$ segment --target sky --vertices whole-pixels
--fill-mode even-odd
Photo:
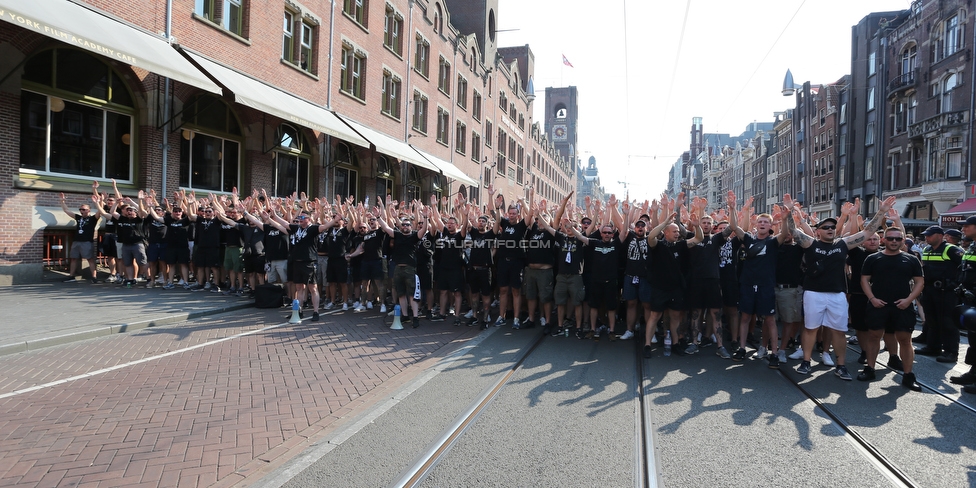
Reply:
[[[577,86],[579,97],[578,153],[584,163],[594,155],[603,185],[608,192],[643,200],[657,197],[666,187],[671,166],[689,146],[689,132],[693,117],[702,117],[704,132],[740,135],[751,122],[773,122],[775,112],[794,107],[794,98],[782,96],[783,81],[788,68],[797,84],[809,81],[814,84],[832,84],[850,71],[851,27],[871,12],[898,11],[910,8],[911,0],[499,0],[498,32],[499,47],[529,45],[535,57],[534,87],[538,96],[534,105],[534,120],[544,125],[544,92],[546,87]],[[564,55],[575,67],[563,66]]]

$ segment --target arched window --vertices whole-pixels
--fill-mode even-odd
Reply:
[[[241,147],[243,140],[240,124],[230,108],[222,99],[209,94],[201,94],[190,100],[184,107],[182,118],[183,124],[180,152],[180,186],[185,188],[211,191],[230,192],[239,185]]]
[[[422,200],[421,188],[422,178],[418,169],[413,165],[409,165],[407,182],[406,187],[406,193],[404,201],[412,201],[415,199]]]
[[[443,34],[443,15],[441,7],[439,3],[435,3],[434,25],[433,25],[435,33]]]
[[[358,192],[358,157],[355,152],[349,145],[344,142],[339,142],[336,146],[334,160],[335,166],[333,171],[334,181],[334,193],[343,197],[353,196],[355,201],[359,201]]]
[[[308,194],[310,177],[310,155],[307,150],[309,146],[303,134],[293,126],[283,124],[278,130],[277,134],[276,147],[274,154],[275,158],[274,191],[275,196],[285,197],[295,193],[301,194],[303,192]]]
[[[431,175],[430,180],[430,190],[432,194],[437,196],[438,200],[444,195],[444,193],[447,189],[446,180],[443,175],[435,173]]]
[[[131,183],[134,175],[134,99],[119,75],[98,58],[83,51],[66,48],[58,48],[39,52],[25,62],[22,79],[21,106],[20,165],[22,172],[77,177],[88,179],[114,179]]]
[[[376,180],[376,194],[384,198],[388,195],[394,195],[394,174],[393,167],[389,159],[385,156],[379,156],[377,161]]]

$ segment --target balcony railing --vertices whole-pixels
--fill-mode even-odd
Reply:
[[[889,82],[887,91],[889,96],[898,91],[914,87],[916,86],[918,78],[918,69],[914,69],[896,77]]]
[[[970,115],[968,110],[949,112],[934,116],[909,126],[909,138],[919,138],[928,133],[941,131],[943,128],[962,125],[968,123]]]

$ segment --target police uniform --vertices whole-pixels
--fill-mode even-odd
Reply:
[[[915,352],[922,355],[938,356],[939,362],[955,362],[958,355],[959,339],[958,317],[956,310],[958,300],[955,290],[957,286],[959,270],[964,252],[957,246],[944,241],[936,246],[926,246],[922,253],[922,263],[925,280],[925,285],[920,300],[927,316],[923,327],[923,333],[927,339],[927,345]],[[922,235],[944,234],[942,228],[931,226]]]
[[[961,301],[964,309],[972,307],[976,307],[976,243],[972,243],[968,248],[962,258],[959,277],[961,284],[958,290]],[[967,352],[965,359],[966,364],[976,367],[976,348],[970,347]],[[969,329],[970,335],[976,333],[976,324],[967,324]]]

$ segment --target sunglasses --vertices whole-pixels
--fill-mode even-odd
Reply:
[[[581,221],[582,225],[589,225],[593,222],[589,221]]]
[[[902,237],[885,237],[885,240],[891,242],[899,242],[904,240],[904,238]]]
[[[639,222],[635,224],[635,227],[646,227],[646,223],[640,222]]]
[[[91,210],[87,208],[80,208],[79,211],[86,212]]]
[[[376,219],[370,219],[367,221],[371,222],[369,223],[376,222]]]
[[[305,216],[299,216],[295,218],[298,220],[305,220],[309,217]]]
[[[818,228],[822,230],[832,230],[836,229],[836,226],[822,226]]]
[[[611,231],[601,231],[601,234],[604,235],[613,235],[613,232]]]

